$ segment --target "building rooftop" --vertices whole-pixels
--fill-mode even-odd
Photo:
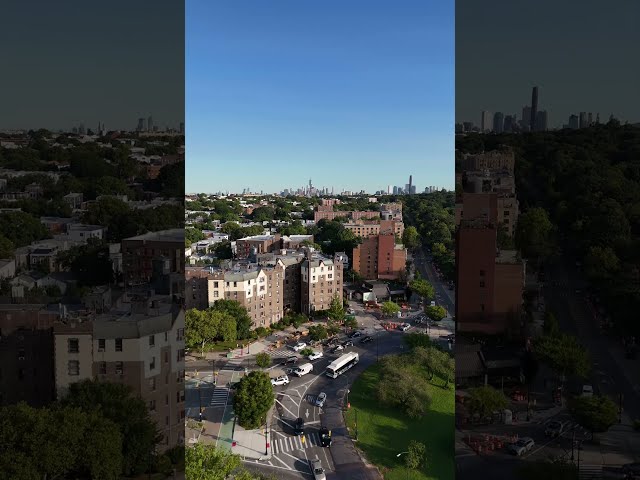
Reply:
[[[500,250],[496,258],[496,263],[509,264],[514,264],[521,263],[519,252],[516,250]]]
[[[149,232],[144,234],[128,238],[124,241],[145,241],[168,242],[178,242],[184,245],[184,229],[171,229],[155,232]]]
[[[276,235],[258,235],[254,236],[250,236],[238,239],[240,240],[238,241],[265,241],[275,239]]]

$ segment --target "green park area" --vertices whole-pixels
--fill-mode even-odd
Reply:
[[[357,421],[357,447],[361,449],[368,461],[377,466],[384,475],[385,480],[446,480],[454,478],[455,468],[452,453],[454,449],[454,435],[455,399],[453,387],[443,377],[448,378],[447,368],[452,370],[453,362],[447,359],[448,354],[431,347],[417,349],[420,357],[429,356],[430,360],[425,364],[421,358],[411,359],[414,354],[398,356],[370,367],[354,382],[349,395],[350,408],[345,415],[352,438],[356,437],[356,417]]]

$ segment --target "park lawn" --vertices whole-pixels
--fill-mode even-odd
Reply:
[[[455,475],[454,459],[455,397],[453,388],[446,389],[442,388],[443,383],[436,377],[430,387],[432,402],[429,412],[422,419],[412,419],[399,410],[380,406],[377,400],[375,389],[379,379],[379,367],[375,365],[366,370],[354,383],[349,394],[349,400],[351,407],[346,416],[348,427],[353,438],[355,431],[354,427],[356,415],[358,420],[358,440],[356,444],[364,453],[367,459],[381,470],[385,480],[445,480],[454,479]],[[427,447],[428,465],[421,471],[411,471],[408,476],[403,457],[397,458],[396,454],[407,450],[410,439],[424,443]]]

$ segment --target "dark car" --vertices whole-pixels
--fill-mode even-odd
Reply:
[[[294,356],[289,356],[291,357],[287,357],[284,361],[283,364],[287,365],[290,364],[294,364],[298,361],[298,357]]]
[[[349,335],[349,338],[356,338],[362,336],[362,333],[359,331],[355,331]]]
[[[353,341],[349,340],[348,340],[342,343],[343,348],[344,347],[353,346]]]
[[[368,343],[372,341],[373,339],[374,338],[370,336],[366,336],[360,340],[360,343]]]
[[[331,446],[332,441],[331,432],[325,427],[321,427],[321,428],[319,432],[322,447],[327,447]]]
[[[295,422],[294,426],[294,430],[293,430],[295,435],[299,436],[304,434],[304,421],[302,418],[298,418]]]

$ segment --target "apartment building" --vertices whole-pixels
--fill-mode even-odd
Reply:
[[[357,246],[353,251],[353,269],[367,280],[385,279],[390,280],[401,278],[406,269],[407,251],[402,244],[397,244],[395,235],[391,233],[387,233],[364,238],[362,243]]]
[[[478,154],[464,154],[460,160],[460,166],[462,171],[505,170],[512,174],[514,173],[515,163],[515,153],[511,150],[495,150],[493,151],[485,152]]]
[[[271,252],[280,248],[281,242],[281,238],[280,234],[275,234],[273,235],[262,235],[246,237],[239,239],[235,242],[235,254],[238,259],[247,259],[255,248],[255,254],[259,254]]]
[[[483,219],[462,220],[456,234],[456,255],[457,265],[456,300],[455,304],[457,329],[462,333],[501,334],[518,335],[521,317],[525,274],[525,265],[515,251],[498,251],[497,246],[497,230],[495,224]]]
[[[313,243],[314,241],[314,235],[291,235],[287,236],[283,236],[281,240],[280,249],[297,249],[301,247],[304,242]]]
[[[391,233],[400,237],[401,239],[404,231],[404,225],[402,221],[391,220],[367,221],[361,220],[344,224],[344,228],[353,232],[356,236],[364,238],[378,235]]]
[[[22,304],[18,305],[0,305],[0,405],[14,404],[23,401],[34,407],[40,407],[46,405],[55,399],[53,352],[53,326],[59,312],[49,309],[43,304]]]
[[[141,285],[149,282],[154,274],[154,260],[160,258],[166,259],[169,263],[169,272],[183,275],[185,270],[184,241],[184,229],[172,229],[163,231],[152,232],[122,240],[122,246],[123,278],[126,285],[130,286]]]
[[[301,309],[302,313],[309,314],[314,311],[327,310],[335,296],[342,302],[343,296],[343,264],[331,258],[312,252],[307,252],[305,257],[300,266],[301,284]]]
[[[184,310],[164,297],[132,298],[128,310],[108,313],[103,315],[68,318],[56,323],[54,327],[55,388],[58,398],[64,396],[71,383],[92,378],[104,381],[126,384],[147,403],[151,418],[155,420],[163,436],[162,444],[166,449],[184,443],[185,396],[184,389]]]
[[[333,220],[338,217],[345,217],[352,220],[369,219],[376,219],[380,218],[380,211],[350,211],[334,210],[334,205],[336,205],[340,202],[337,202],[332,199],[323,199],[322,204],[316,207],[314,214],[314,222],[317,223],[318,221],[323,219],[328,220]]]
[[[393,202],[393,203],[380,204],[381,218],[384,220],[392,220],[400,222],[404,221],[403,220],[402,207],[402,202]]]
[[[472,220],[481,218],[487,221],[498,225],[502,224],[505,228],[510,236],[514,235],[519,213],[519,204],[515,195],[504,195],[496,193],[464,193],[459,198],[456,204],[455,213],[456,226],[459,226],[462,220]]]

